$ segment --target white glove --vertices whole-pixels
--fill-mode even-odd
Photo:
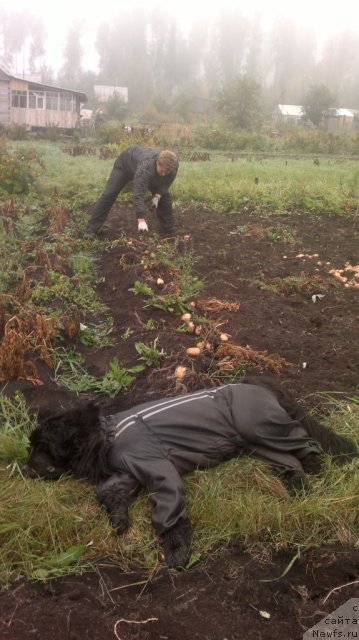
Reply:
[[[143,219],[139,219],[138,222],[138,231],[141,232],[148,232],[148,226],[145,220]]]
[[[157,208],[159,203],[160,197],[159,195],[155,195],[152,199],[150,205],[150,210],[152,211],[156,211]]]

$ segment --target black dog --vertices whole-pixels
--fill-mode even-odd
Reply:
[[[314,422],[282,390],[265,388],[259,384],[239,383],[146,403],[104,418],[95,405],[90,404],[39,420],[40,424],[31,434],[29,459],[24,471],[31,477],[56,479],[69,471],[79,478],[86,478],[97,486],[98,499],[105,508],[113,527],[121,534],[129,527],[128,508],[142,486],[150,491],[153,505],[152,520],[155,529],[162,539],[167,564],[172,567],[185,566],[191,544],[191,527],[186,513],[182,475],[198,468],[208,468],[243,452],[267,462],[290,490],[302,487],[305,474],[320,472],[324,452],[331,453],[338,462],[348,460],[357,454],[355,444]]]

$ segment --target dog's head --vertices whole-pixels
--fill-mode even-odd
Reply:
[[[83,443],[99,425],[99,408],[92,404],[83,407],[75,408],[68,411],[47,416],[39,416],[38,420],[39,424],[30,435],[29,442],[29,454],[27,462],[23,468],[23,473],[29,477],[34,478],[39,477],[54,480],[67,473],[74,470],[73,463],[76,458]]]

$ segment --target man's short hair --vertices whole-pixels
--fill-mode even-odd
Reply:
[[[173,151],[169,150],[163,150],[159,153],[158,160],[158,161],[161,166],[169,171],[171,171],[177,168],[178,166],[178,159],[176,155]]]

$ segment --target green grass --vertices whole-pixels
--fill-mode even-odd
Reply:
[[[62,197],[77,201],[88,202],[95,201],[102,190],[113,165],[113,160],[101,160],[95,156],[86,156],[74,157],[69,155],[62,150],[65,145],[58,143],[24,141],[15,143],[17,147],[30,146],[35,148],[46,167],[46,171],[39,172],[38,179],[41,191],[50,196],[56,189]]]
[[[125,569],[131,566],[154,567],[160,560],[161,548],[150,524],[150,500],[144,493],[137,499],[131,511],[132,527],[123,537],[118,537],[111,528],[104,513],[96,502],[94,489],[85,482],[68,477],[55,483],[24,478],[19,470],[26,457],[26,440],[33,421],[28,415],[24,401],[19,396],[14,403],[2,397],[0,404],[1,419],[0,442],[1,460],[0,481],[0,573],[3,586],[23,575],[32,579],[41,579],[82,571],[92,563],[104,556],[116,556],[116,563]],[[289,548],[299,549],[329,543],[357,544],[359,537],[358,507],[359,483],[358,462],[342,467],[335,467],[328,457],[324,472],[318,477],[312,477],[310,490],[301,496],[291,498],[279,480],[268,473],[263,465],[246,457],[222,464],[208,471],[198,471],[185,478],[189,515],[195,526],[192,562],[206,553],[213,553],[234,538],[248,546],[257,545],[274,550]],[[328,399],[329,413],[326,421],[344,434],[359,442],[359,398],[354,396],[349,400]]]
[[[271,158],[261,161],[257,159],[250,162],[242,157],[233,162],[224,159],[207,162],[184,162],[180,164],[179,177],[173,185],[173,195],[181,205],[189,201],[212,207],[218,211],[227,212],[236,211],[244,206],[257,207],[269,212],[309,211],[315,213],[344,213],[348,208],[357,211],[359,186],[353,192],[352,183],[356,181],[357,167],[354,161],[343,161],[339,164],[322,163],[319,167],[314,166],[312,159],[302,159],[286,161],[282,158]],[[259,184],[254,184],[257,177]]]
[[[315,213],[342,213],[358,211],[359,183],[359,174],[356,161],[342,158],[322,157],[319,167],[313,164],[313,157],[303,158],[268,157],[262,156],[237,157],[233,162],[225,156],[213,155],[213,160],[195,162],[181,161],[177,178],[170,189],[178,205],[197,204],[209,206],[221,212],[237,211],[244,206],[257,207],[264,211],[273,212],[309,211]],[[24,141],[16,143],[16,147],[34,147],[45,165],[46,171],[39,172],[38,179],[41,191],[50,197],[55,190],[75,208],[95,202],[102,191],[115,160],[102,160],[97,156],[84,156],[72,157],[62,151],[63,145],[57,143]],[[129,193],[120,197],[129,199]]]

